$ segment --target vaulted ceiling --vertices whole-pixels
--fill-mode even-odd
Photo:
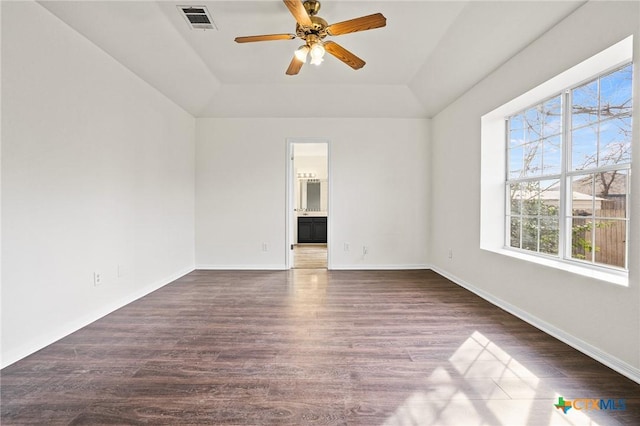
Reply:
[[[43,6],[140,77],[196,117],[431,117],[585,2],[581,1],[409,1],[323,0],[319,15],[331,23],[380,12],[387,18],[387,27],[338,36],[332,39],[365,60],[367,66],[356,71],[329,55],[320,66],[306,64],[297,76],[286,76],[285,72],[295,49],[302,43],[299,39],[240,44],[233,42],[236,36],[295,32],[295,20],[281,0],[247,1],[216,1],[185,0],[181,1],[41,1]],[[192,30],[181,14],[178,5],[207,6],[216,26],[214,30]]]

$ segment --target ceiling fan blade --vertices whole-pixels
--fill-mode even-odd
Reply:
[[[362,68],[366,63],[366,62],[349,51],[333,41],[329,41],[324,43],[325,50],[332,55],[356,70]]]
[[[304,63],[296,58],[295,54],[286,72],[287,75],[297,75],[301,69]]]
[[[283,1],[299,25],[304,26],[312,26],[312,22],[303,4],[300,0],[283,0]]]
[[[270,34],[268,35],[260,35],[250,36],[236,37],[235,40],[237,43],[256,42],[261,41],[284,40],[288,40],[295,39],[297,35],[291,34]]]
[[[380,13],[370,15],[361,17],[329,25],[326,30],[329,34],[333,36],[345,34],[359,31],[363,31],[382,27],[386,26],[386,18]]]

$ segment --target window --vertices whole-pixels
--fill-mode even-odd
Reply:
[[[510,248],[594,266],[627,270],[629,175],[631,163],[632,99],[632,65],[628,63],[565,90],[507,117],[507,128],[505,204],[505,245]]]
[[[618,285],[629,285],[628,241],[638,233],[630,233],[629,184],[632,160],[631,144],[637,142],[638,134],[631,135],[632,116],[638,117],[638,110],[632,111],[632,78],[638,79],[638,75],[632,76],[633,35],[622,40],[481,116],[480,249]],[[524,69],[523,78],[532,78]]]

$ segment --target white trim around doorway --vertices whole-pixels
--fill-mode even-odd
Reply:
[[[331,162],[331,143],[329,139],[317,137],[291,137],[286,139],[286,184],[285,188],[286,194],[285,216],[286,220],[285,257],[285,268],[290,270],[293,266],[293,250],[291,250],[291,245],[296,243],[293,241],[294,235],[294,198],[293,193],[294,181],[293,158],[294,154],[293,149],[294,144],[315,143],[323,143],[327,145],[327,183],[328,187],[327,208],[327,268],[332,270],[332,252],[331,247],[333,222],[332,209],[332,196],[333,192]]]

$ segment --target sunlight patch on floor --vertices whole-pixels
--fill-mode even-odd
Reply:
[[[503,349],[485,337],[482,333],[475,331],[466,341],[462,343],[449,359],[449,364],[437,367],[425,381],[424,390],[414,392],[404,402],[385,422],[385,426],[406,425],[546,425],[587,425],[594,426],[598,424],[585,413],[576,411],[566,414],[553,405],[560,395],[547,386],[542,386],[540,378],[533,372]]]

